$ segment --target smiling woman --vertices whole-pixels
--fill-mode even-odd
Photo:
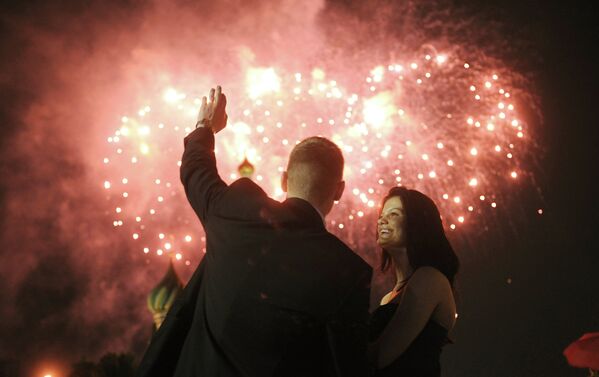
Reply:
[[[453,328],[457,315],[452,289],[453,279],[458,270],[459,262],[445,235],[439,212],[432,200],[420,192],[400,187],[396,187],[391,189],[383,201],[383,205],[377,224],[377,244],[382,247],[382,259],[381,268],[384,272],[392,266],[396,276],[396,285],[381,301],[381,305],[373,314],[371,321],[371,335],[373,360],[377,369],[377,376],[417,375],[422,376],[440,376],[439,360],[442,348],[448,341],[448,332]]]
[[[394,245],[405,246],[406,239],[405,230],[405,210],[402,202],[399,196],[395,196],[390,198],[385,202],[377,223],[378,244],[382,247]]]

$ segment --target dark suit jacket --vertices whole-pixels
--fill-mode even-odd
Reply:
[[[261,376],[367,376],[366,345],[371,268],[342,242],[327,231],[319,214],[306,200],[291,198],[282,203],[270,199],[261,188],[248,179],[241,179],[228,186],[218,175],[214,152],[214,137],[210,129],[200,128],[186,136],[181,168],[181,177],[188,199],[203,225],[207,236],[206,255],[154,338],[139,368],[138,377],[197,376]]]

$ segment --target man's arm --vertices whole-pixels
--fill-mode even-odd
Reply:
[[[219,85],[216,89],[211,89],[208,102],[207,97],[203,97],[196,125],[196,129],[187,136],[184,141],[184,152],[181,162],[180,175],[188,200],[203,224],[207,215],[227,186],[218,174],[214,152],[214,134],[226,127],[227,115],[225,111],[226,103],[226,98]]]
[[[352,376],[361,377],[368,376],[370,372],[367,356],[369,308],[370,286],[372,269],[364,269],[356,284],[334,317],[327,324],[327,328],[329,348],[333,359],[334,375],[339,377]]]

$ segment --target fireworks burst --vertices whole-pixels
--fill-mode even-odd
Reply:
[[[358,249],[374,245],[374,220],[380,200],[393,185],[404,185],[424,191],[436,201],[450,231],[460,229],[465,232],[484,207],[495,208],[499,197],[525,172],[521,170],[524,152],[529,143],[524,124],[519,118],[509,76],[461,60],[454,55],[438,53],[431,47],[426,47],[412,57],[403,61],[374,67],[359,83],[329,78],[324,70],[316,68],[306,72],[291,73],[275,68],[250,67],[241,86],[246,90],[237,101],[228,103],[229,125],[217,138],[216,154],[221,177],[228,183],[240,177],[236,167],[246,158],[256,167],[253,179],[278,201],[285,198],[279,184],[290,150],[306,136],[320,135],[330,138],[340,146],[346,159],[346,193],[328,218],[329,228]],[[105,170],[104,186],[117,230],[128,232],[140,252],[171,256],[190,265],[191,252],[205,247],[205,240],[186,201],[178,177],[183,138],[193,126],[200,98],[169,87],[154,102],[142,107],[136,114],[122,117],[121,126],[107,139],[112,153],[104,158]],[[359,88],[351,92],[348,87]]]

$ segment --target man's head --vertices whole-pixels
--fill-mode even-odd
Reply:
[[[310,137],[297,144],[290,154],[287,170],[282,175],[282,189],[287,192],[289,197],[298,197],[308,201],[324,215],[329,213],[335,200],[339,200],[343,192],[346,183],[342,180],[344,164],[342,152],[336,144],[324,137]]]

